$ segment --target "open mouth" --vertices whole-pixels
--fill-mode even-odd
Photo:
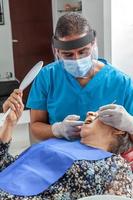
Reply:
[[[90,119],[86,119],[84,122],[84,124],[90,124],[94,121]]]
[[[89,112],[86,119],[85,118],[84,124],[91,124],[94,120],[98,118],[98,113],[94,112]]]

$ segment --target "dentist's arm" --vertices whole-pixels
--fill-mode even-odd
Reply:
[[[32,134],[36,139],[43,140],[54,137],[61,138],[65,138],[69,140],[72,139],[79,137],[80,137],[80,133],[81,127],[80,127],[83,123],[83,121],[79,121],[80,117],[76,115],[69,115],[61,122],[57,122],[52,125],[49,124],[48,119],[48,115],[47,111],[31,110],[31,122],[30,126]]]
[[[74,138],[79,138],[80,136],[81,126],[83,125],[83,121],[79,121],[80,117],[81,116],[75,115],[68,115],[62,122],[58,122],[52,125],[52,131],[55,136],[61,138],[63,137],[67,139],[67,140],[76,139]]]

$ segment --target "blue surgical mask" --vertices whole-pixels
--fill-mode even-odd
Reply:
[[[89,56],[84,58],[73,60],[71,60],[63,59],[63,65],[65,70],[73,76],[77,78],[79,77],[84,78],[86,78],[86,76],[92,67],[93,65],[91,56]]]

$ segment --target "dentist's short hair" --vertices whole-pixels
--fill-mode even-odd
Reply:
[[[90,32],[90,30],[92,30],[90,25],[89,24],[88,20],[80,14],[75,12],[70,12],[60,17],[58,20],[55,31],[55,35],[54,35],[57,39],[60,38],[71,35],[76,35]],[[96,33],[94,30],[94,32],[96,38]]]

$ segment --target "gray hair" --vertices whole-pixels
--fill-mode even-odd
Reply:
[[[63,37],[75,34],[75,35],[79,34],[88,33],[91,29],[92,31],[91,27],[88,22],[86,18],[84,18],[81,14],[73,12],[70,12],[60,17],[57,23],[55,31],[55,36],[58,40],[59,37]]]
[[[124,133],[126,134],[118,135],[116,137],[116,143],[113,144],[109,147],[113,150],[111,152],[118,154],[123,153],[127,151],[132,148],[133,148],[133,143],[128,133]]]

